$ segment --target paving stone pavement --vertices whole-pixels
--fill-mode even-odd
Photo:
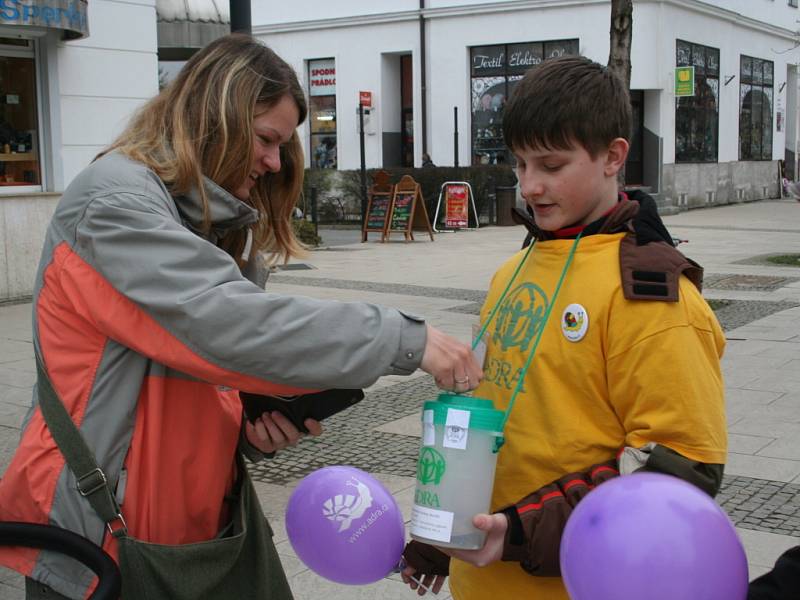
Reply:
[[[800,203],[772,201],[693,211],[664,218],[673,235],[690,241],[679,249],[706,267],[706,297],[718,304],[717,314],[729,338],[724,363],[730,448],[722,490],[717,500],[734,522],[747,552],[751,578],[769,569],[782,550],[800,543],[800,269],[764,263],[764,255],[800,253]],[[438,235],[434,244],[429,241],[352,244],[313,252],[302,261],[312,269],[275,273],[268,284],[268,291],[346,301],[361,300],[390,305],[425,316],[435,325],[467,342],[491,275],[499,264],[518,248],[524,236],[521,227],[494,228]],[[326,434],[251,467],[259,497],[274,529],[276,545],[298,599],[396,599],[414,597],[395,575],[371,586],[347,587],[329,583],[308,570],[296,557],[286,536],[283,514],[291,492],[304,475],[326,464],[351,464],[375,474],[395,496],[406,520],[410,517],[414,485],[414,467],[418,446],[420,403],[438,393],[427,376],[391,377],[377,381],[360,404],[326,421]],[[0,477],[6,469],[18,440],[20,423],[30,403],[31,387],[35,378],[30,329],[30,304],[0,306]],[[0,600],[21,600],[24,596],[21,577],[0,568]]]

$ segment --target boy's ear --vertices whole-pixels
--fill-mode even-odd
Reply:
[[[624,167],[629,150],[629,142],[623,138],[617,137],[610,144],[607,151],[605,163],[605,176],[614,176]]]

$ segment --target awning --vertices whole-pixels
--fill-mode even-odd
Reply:
[[[156,0],[158,46],[159,60],[185,60],[197,49],[230,32],[230,12],[228,0]]]
[[[77,39],[87,37],[89,33],[87,13],[87,0],[25,0],[3,0],[0,12],[0,25],[9,25],[25,27],[55,29],[62,31],[64,39]]]
[[[229,0],[157,0],[156,5],[157,18],[159,22],[169,22],[184,21],[229,24],[230,19]]]

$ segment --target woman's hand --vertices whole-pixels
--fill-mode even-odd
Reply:
[[[427,324],[427,335],[426,344],[420,368],[434,376],[435,381],[438,387],[445,390],[463,393],[471,390],[477,387],[483,377],[482,369],[469,346]]]
[[[294,446],[306,435],[298,430],[284,415],[277,411],[263,413],[254,423],[245,422],[245,432],[248,442],[257,449],[266,454],[272,453],[290,446]],[[304,423],[311,436],[319,436],[323,430],[321,425],[318,421],[311,419],[306,419]]]

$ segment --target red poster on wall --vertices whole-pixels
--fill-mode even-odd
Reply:
[[[448,184],[445,190],[445,226],[449,228],[464,228],[468,227],[468,203],[469,199],[467,186],[459,184]]]

